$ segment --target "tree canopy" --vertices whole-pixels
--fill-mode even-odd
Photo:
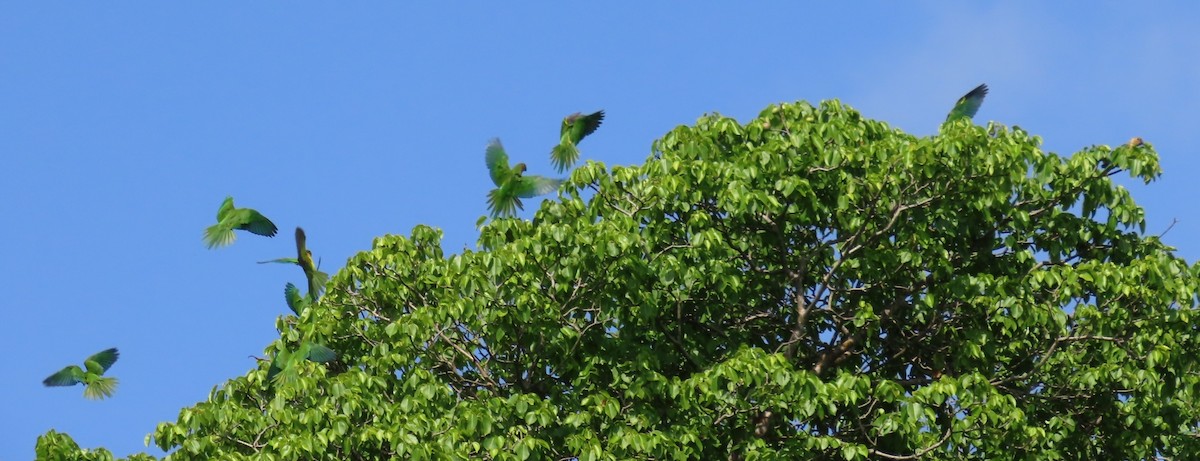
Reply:
[[[1043,151],[1040,139],[1018,128],[950,121],[935,136],[917,137],[874,121],[833,100],[814,107],[804,102],[772,105],[746,124],[714,114],[665,134],[643,165],[626,167],[590,162],[573,171],[556,200],[544,202],[532,220],[500,219],[481,227],[480,250],[443,255],[439,230],[419,225],[409,236],[383,235],[332,277],[323,297],[296,317],[282,317],[273,351],[293,350],[304,341],[319,341],[338,353],[336,363],[299,362],[298,378],[276,383],[265,380],[267,363],[214,389],[208,400],[181,410],[177,421],[160,424],[147,439],[175,460],[574,459],[929,459],[1195,459],[1200,457],[1200,362],[1196,320],[1200,265],[1190,265],[1146,229],[1144,212],[1112,177],[1125,174],[1149,183],[1161,173],[1152,145],[1092,146],[1066,157]],[[67,436],[52,432],[39,439],[38,451],[89,460]]]

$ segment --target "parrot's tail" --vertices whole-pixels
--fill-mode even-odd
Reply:
[[[565,142],[554,147],[551,154],[551,159],[552,165],[556,168],[557,172],[561,173],[565,171],[570,167],[577,162],[580,154],[578,148],[573,143]]]
[[[84,391],[84,396],[89,399],[100,399],[112,396],[118,384],[118,380],[114,377],[97,377],[88,383]]]
[[[205,231],[203,240],[209,249],[227,246],[235,241],[236,236],[233,230],[228,228],[223,228],[220,224],[208,227]]]

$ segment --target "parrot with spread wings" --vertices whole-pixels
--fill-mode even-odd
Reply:
[[[524,209],[520,198],[531,198],[553,192],[562,184],[563,180],[524,174],[526,167],[524,163],[519,163],[513,166],[509,166],[509,159],[499,139],[495,138],[490,141],[485,151],[485,160],[492,180],[497,187],[488,193],[488,204],[492,217],[509,216],[515,215],[517,209]]]
[[[219,208],[217,216],[218,222],[205,230],[204,241],[209,249],[226,246],[234,242],[236,238],[234,230],[244,230],[261,236],[272,237],[277,233],[277,226],[258,211],[247,208],[234,208],[233,197],[227,197]]]
[[[984,99],[988,92],[988,88],[986,84],[981,84],[960,98],[947,116],[946,122],[951,122],[963,118],[972,119],[978,111],[981,106]]]
[[[99,399],[112,396],[118,383],[116,377],[106,377],[102,375],[115,363],[119,356],[118,348],[110,348],[92,355],[85,360],[83,369],[76,365],[70,365],[44,379],[43,384],[48,387],[55,386],[72,386],[78,384],[85,384],[84,396],[89,399]]]
[[[604,119],[605,111],[601,110],[585,116],[579,112],[566,116],[561,123],[560,132],[560,143],[553,148],[551,154],[551,162],[559,173],[563,172],[577,161],[579,156],[578,143],[587,136],[596,131]]]

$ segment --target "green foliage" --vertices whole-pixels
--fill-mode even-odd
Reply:
[[[1144,235],[1144,212],[1111,177],[1124,172],[1148,182],[1161,172],[1151,147],[1092,147],[1066,158],[1042,151],[1039,140],[1016,128],[973,126],[968,119],[948,123],[937,137],[917,138],[866,118],[834,101],[815,108],[804,103],[773,106],[745,125],[715,114],[666,134],[644,166],[612,168],[590,162],[572,173],[559,201],[543,205],[532,222],[500,218],[481,229],[480,250],[444,256],[438,231],[419,225],[409,237],[384,235],[334,276],[324,297],[293,321],[279,321],[283,336],[271,349],[282,351],[308,339],[336,350],[340,367],[299,360],[296,379],[268,387],[263,368],[234,379],[153,432],[151,440],[177,460],[534,459],[1002,459],[1195,459],[1200,455],[1196,316],[1199,265],[1189,266],[1156,237]]]
[[[35,451],[37,460],[68,461],[114,461],[111,452],[103,448],[94,450],[83,449],[68,435],[51,430],[38,437]],[[144,454],[135,454],[123,459],[127,461],[154,461],[154,457]]]

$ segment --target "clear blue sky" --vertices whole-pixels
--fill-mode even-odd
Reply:
[[[1089,144],[1118,144],[1141,135],[1161,153],[1166,175],[1151,187],[1123,180],[1147,209],[1151,234],[1179,221],[1164,239],[1191,261],[1200,256],[1200,170],[1197,109],[1200,105],[1200,6],[1193,2],[1128,3],[1006,2],[996,6],[887,2],[860,9],[793,2],[642,2],[435,4],[420,2],[6,2],[0,6],[0,211],[0,278],[7,282],[0,303],[5,361],[0,398],[0,460],[31,459],[36,436],[50,429],[69,432],[84,447],[105,446],[119,455],[159,449],[143,447],[144,436],[228,379],[246,373],[275,337],[274,319],[286,311],[280,292],[285,282],[302,280],[294,267],[253,262],[292,254],[291,228],[304,225],[311,247],[331,273],[380,234],[406,234],[419,222],[443,229],[448,253],[474,244],[490,184],[482,158],[487,139],[499,135],[515,161],[527,161],[532,173],[550,173],[548,150],[557,140],[559,119],[570,112],[606,109],[604,126],[581,145],[584,157],[613,165],[643,162],[654,139],[711,111],[747,120],[773,102],[838,98],[872,117],[917,134],[933,134],[955,99],[983,81],[992,89],[976,119],[1020,126],[1044,138],[1046,149],[1067,155]],[[269,215],[282,229],[275,240],[241,234],[235,246],[207,251],[199,238],[226,194]],[[113,399],[85,401],[80,388],[43,388],[41,380],[59,368],[113,345],[123,354],[110,373],[122,381]]]

